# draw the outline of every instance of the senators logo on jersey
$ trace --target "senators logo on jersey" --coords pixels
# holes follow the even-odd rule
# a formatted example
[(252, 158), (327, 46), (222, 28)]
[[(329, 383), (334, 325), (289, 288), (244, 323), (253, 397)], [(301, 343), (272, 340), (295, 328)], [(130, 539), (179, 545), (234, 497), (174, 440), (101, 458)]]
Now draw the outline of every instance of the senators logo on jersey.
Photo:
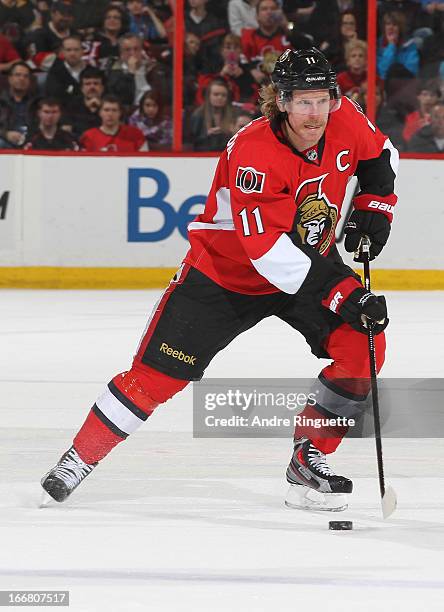
[(257, 171), (254, 167), (241, 167), (239, 166), (237, 170), (236, 177), (236, 187), (240, 189), (243, 193), (247, 194), (255, 192), (258, 193), (262, 193), (265, 179), (265, 173)]
[(338, 217), (338, 210), (336, 206), (330, 203), (326, 195), (322, 191), (322, 184), (327, 174), (304, 181), (298, 188), (295, 199), (297, 207), (296, 222), (296, 229), (303, 243), (311, 246), (323, 254), (331, 244), (333, 238)]

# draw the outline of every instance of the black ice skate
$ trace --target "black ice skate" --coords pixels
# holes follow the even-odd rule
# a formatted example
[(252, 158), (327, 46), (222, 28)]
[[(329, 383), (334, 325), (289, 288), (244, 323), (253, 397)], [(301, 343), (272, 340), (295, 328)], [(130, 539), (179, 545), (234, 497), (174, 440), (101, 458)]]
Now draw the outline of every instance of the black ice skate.
[(88, 464), (82, 461), (75, 449), (72, 446), (60, 459), (56, 466), (49, 471), (43, 478), (41, 482), (42, 487), (52, 499), (58, 502), (63, 502), (91, 472), (98, 463)]
[(295, 440), (294, 452), (286, 473), (287, 481), (291, 484), (284, 504), (290, 507), (317, 510), (344, 511), (348, 506), (345, 494), (351, 494), (353, 487), (352, 481), (343, 476), (336, 475), (328, 465), (325, 454), (318, 450), (308, 439)]

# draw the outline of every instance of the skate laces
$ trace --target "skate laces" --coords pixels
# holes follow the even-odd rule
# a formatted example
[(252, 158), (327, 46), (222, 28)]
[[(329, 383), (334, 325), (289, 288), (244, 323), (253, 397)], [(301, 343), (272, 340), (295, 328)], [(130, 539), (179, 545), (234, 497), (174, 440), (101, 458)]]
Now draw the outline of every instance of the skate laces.
[(51, 475), (59, 478), (71, 489), (75, 488), (92, 470), (96, 466), (84, 463), (73, 447), (66, 454), (55, 468), (51, 471)]
[(325, 454), (320, 451), (312, 445), (310, 445), (307, 454), (307, 458), (309, 465), (313, 467), (323, 475), (326, 476), (334, 476), (335, 474), (331, 469), (326, 460)]

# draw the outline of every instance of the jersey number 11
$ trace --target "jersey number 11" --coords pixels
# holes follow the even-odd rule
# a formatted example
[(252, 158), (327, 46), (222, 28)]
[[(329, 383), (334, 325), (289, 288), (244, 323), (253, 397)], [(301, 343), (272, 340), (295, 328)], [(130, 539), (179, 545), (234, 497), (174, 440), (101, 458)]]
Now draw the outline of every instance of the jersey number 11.
[[(244, 236), (251, 236), (252, 234), (248, 217), (248, 213), (247, 208), (243, 208), (238, 214), (241, 218), (243, 227)], [(259, 207), (257, 207), (251, 211), (251, 215), (253, 215), (256, 227), (256, 233), (261, 234), (265, 232), (262, 221)]]

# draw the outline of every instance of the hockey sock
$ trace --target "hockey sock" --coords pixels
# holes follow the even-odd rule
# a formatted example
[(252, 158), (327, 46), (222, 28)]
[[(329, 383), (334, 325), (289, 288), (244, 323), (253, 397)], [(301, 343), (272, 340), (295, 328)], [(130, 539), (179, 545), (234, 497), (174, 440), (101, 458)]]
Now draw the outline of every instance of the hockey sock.
[(130, 371), (117, 375), (108, 385), (104, 392), (96, 401), (79, 432), (74, 439), (74, 447), (83, 461), (90, 464), (100, 461), (119, 443), (123, 441), (143, 424), (158, 405), (166, 401), (187, 385), (188, 381), (175, 379), (146, 366), (134, 365)]
[(333, 419), (337, 421), (338, 415), (329, 412), (318, 405), (307, 404), (303, 411), (299, 414), (301, 424), (296, 425), (294, 435), (295, 439), (305, 437), (311, 441), (314, 446), (324, 454), (328, 454), (334, 452), (348, 430), (348, 426), (332, 425), (323, 424), (320, 428), (316, 423), (324, 422)]

